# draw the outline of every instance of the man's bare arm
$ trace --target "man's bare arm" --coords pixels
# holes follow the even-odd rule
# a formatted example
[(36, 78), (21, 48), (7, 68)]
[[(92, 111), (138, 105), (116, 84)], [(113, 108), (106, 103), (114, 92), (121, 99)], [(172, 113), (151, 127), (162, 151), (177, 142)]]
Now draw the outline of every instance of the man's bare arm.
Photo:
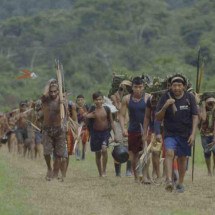
[(198, 121), (198, 115), (193, 115), (192, 118), (192, 131), (190, 136), (188, 140), (188, 142), (191, 146), (193, 144), (195, 140), (196, 132), (198, 124), (199, 119)]
[(123, 97), (120, 110), (119, 115), (119, 117), (120, 125), (124, 136), (127, 132), (125, 128), (125, 124), (126, 116), (128, 101), (128, 95), (124, 97)]

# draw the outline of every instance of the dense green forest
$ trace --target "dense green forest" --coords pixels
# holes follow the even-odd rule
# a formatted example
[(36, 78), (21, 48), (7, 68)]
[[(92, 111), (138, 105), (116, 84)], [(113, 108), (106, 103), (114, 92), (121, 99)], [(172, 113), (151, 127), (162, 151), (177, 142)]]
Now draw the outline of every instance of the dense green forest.
[[(63, 63), (65, 79), (65, 85), (73, 100), (77, 94), (82, 93), (88, 97), (97, 89), (107, 94), (110, 87), (113, 72), (133, 75), (148, 74), (152, 76), (166, 77), (166, 75), (178, 72), (185, 74), (195, 84), (197, 56), (198, 47), (201, 47), (205, 62), (205, 72), (202, 91), (214, 89), (215, 73), (215, 62), (214, 58), (215, 48), (215, 12), (215, 0), (155, 0), (151, 1), (145, 0), (80, 0), (64, 0), (60, 1), (54, 0), (0, 0), (1, 5), (0, 14), (0, 63), (1, 67), (0, 92), (0, 109), (6, 109), (16, 106), (21, 99), (38, 98), (41, 94), (45, 83), (51, 78), (55, 77), (55, 59), (59, 59)], [(16, 80), (17, 76), (21, 75), (21, 69), (28, 69), (38, 75), (37, 79)]]

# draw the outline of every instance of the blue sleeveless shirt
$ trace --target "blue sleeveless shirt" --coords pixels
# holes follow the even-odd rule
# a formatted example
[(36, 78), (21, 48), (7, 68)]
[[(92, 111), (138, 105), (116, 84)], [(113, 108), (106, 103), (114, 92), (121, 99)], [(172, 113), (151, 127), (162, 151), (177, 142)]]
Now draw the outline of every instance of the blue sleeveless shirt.
[(129, 116), (129, 123), (128, 132), (141, 132), (141, 128), (140, 124), (143, 125), (144, 119), (145, 114), (146, 104), (144, 100), (144, 96), (137, 102), (133, 101), (132, 96), (131, 94), (131, 96), (128, 104)]

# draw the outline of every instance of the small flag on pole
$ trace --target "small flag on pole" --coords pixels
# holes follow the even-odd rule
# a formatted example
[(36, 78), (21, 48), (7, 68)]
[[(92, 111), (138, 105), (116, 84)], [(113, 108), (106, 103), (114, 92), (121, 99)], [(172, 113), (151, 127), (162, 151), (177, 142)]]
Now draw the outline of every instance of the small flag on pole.
[(33, 72), (28, 71), (30, 70), (24, 69), (20, 71), (25, 74), (22, 74), (24, 75), (19, 76), (16, 78), (17, 80), (26, 79), (33, 79), (37, 78), (37, 75)]

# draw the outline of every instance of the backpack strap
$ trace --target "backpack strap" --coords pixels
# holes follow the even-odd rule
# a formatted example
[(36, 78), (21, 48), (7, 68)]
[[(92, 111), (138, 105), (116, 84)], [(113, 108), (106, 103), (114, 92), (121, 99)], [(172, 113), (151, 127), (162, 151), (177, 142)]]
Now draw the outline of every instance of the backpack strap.
[(105, 106), (103, 106), (107, 114), (107, 118), (110, 123), (110, 117), (111, 111), (109, 107), (104, 105)]

